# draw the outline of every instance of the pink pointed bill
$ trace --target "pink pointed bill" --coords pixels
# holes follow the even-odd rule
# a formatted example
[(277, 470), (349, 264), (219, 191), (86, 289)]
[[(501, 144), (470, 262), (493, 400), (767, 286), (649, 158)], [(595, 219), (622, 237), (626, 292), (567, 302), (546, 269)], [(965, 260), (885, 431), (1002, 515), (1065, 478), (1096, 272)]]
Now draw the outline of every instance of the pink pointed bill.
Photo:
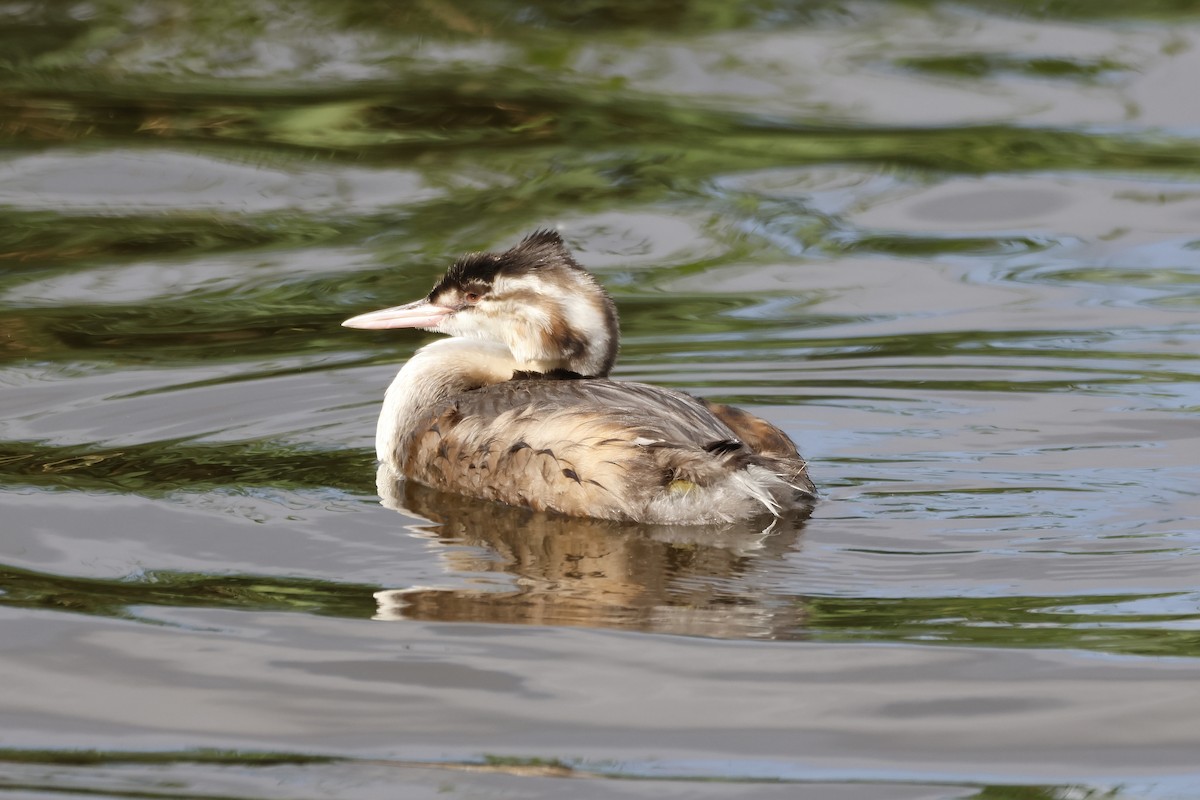
[(453, 309), (431, 303), (425, 300), (366, 313), (345, 320), (342, 325), (349, 328), (376, 330), (408, 328), (436, 328), (452, 313)]

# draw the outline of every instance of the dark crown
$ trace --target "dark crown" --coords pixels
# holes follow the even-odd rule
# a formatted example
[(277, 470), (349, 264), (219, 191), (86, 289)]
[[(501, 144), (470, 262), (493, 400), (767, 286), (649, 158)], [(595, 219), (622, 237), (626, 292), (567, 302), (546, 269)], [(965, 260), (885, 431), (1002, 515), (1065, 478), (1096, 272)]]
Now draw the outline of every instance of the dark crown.
[(543, 229), (534, 232), (508, 250), (501, 253), (484, 252), (467, 254), (459, 258), (448, 270), (431, 294), (450, 288), (462, 288), (475, 285), (491, 285), (499, 275), (516, 276), (534, 273), (549, 266), (566, 267), (577, 270), (583, 270), (581, 266), (575, 261), (557, 232)]

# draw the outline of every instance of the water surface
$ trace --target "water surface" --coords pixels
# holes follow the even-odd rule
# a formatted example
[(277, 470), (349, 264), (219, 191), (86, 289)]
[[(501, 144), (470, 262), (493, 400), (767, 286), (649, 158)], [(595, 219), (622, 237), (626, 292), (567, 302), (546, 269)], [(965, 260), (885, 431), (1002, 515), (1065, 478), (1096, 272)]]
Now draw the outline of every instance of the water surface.
[[(0, 640), (0, 788), (16, 796), (223, 797), (826, 797), (847, 798), (1188, 797), (1200, 792), (1200, 587), (1200, 151), (1193, 83), (1200, 66), (1200, 16), (1176, 4), (974, 2), (561, 4), (522, 2), (195, 4), (109, 2), (0, 5)], [(354, 313), (419, 297), (461, 251), (504, 248), (537, 226), (554, 226), (617, 297), (625, 337), (617, 374), (747, 406), (799, 441), (824, 496), (810, 519), (724, 529), (636, 528), (532, 514), (377, 481), (371, 443), (382, 389), (427, 334), (346, 332), (337, 323)]]

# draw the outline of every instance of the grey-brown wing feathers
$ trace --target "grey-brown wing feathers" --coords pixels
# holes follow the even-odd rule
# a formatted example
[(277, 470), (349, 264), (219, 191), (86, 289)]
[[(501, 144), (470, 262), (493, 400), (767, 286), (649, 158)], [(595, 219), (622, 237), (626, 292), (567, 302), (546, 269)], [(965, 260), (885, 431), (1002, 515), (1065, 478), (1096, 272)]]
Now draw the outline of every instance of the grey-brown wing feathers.
[[(739, 415), (679, 392), (642, 384), (591, 379), (583, 380), (515, 380), (461, 393), (430, 411), (428, 418), (401, 438), (397, 455), (405, 475), (427, 485), (501, 502), (576, 515), (640, 521), (684, 521), (668, 517), (687, 513), (698, 523), (751, 516), (754, 509), (776, 511), (787, 500), (759, 487), (770, 484), (765, 472), (777, 478), (781, 491), (802, 494), (812, 489), (795, 448), (780, 430), (742, 411)], [(769, 443), (768, 427), (791, 448), (776, 446), (760, 453), (746, 440), (749, 434)]]

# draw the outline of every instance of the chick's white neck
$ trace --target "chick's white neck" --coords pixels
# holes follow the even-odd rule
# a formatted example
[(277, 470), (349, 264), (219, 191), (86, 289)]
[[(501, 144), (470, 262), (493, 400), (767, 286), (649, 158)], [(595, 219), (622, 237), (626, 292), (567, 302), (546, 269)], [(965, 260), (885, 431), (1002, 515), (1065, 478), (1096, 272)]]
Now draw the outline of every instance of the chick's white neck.
[(473, 339), (449, 338), (435, 341), (417, 351), (396, 375), (386, 392), (376, 431), (376, 453), (380, 461), (402, 468), (405, 454), (398, 451), (402, 436), (422, 421), (421, 417), (436, 404), (453, 395), (483, 386), (510, 380), (515, 370), (531, 368), (515, 359), (507, 347), (498, 343)]

